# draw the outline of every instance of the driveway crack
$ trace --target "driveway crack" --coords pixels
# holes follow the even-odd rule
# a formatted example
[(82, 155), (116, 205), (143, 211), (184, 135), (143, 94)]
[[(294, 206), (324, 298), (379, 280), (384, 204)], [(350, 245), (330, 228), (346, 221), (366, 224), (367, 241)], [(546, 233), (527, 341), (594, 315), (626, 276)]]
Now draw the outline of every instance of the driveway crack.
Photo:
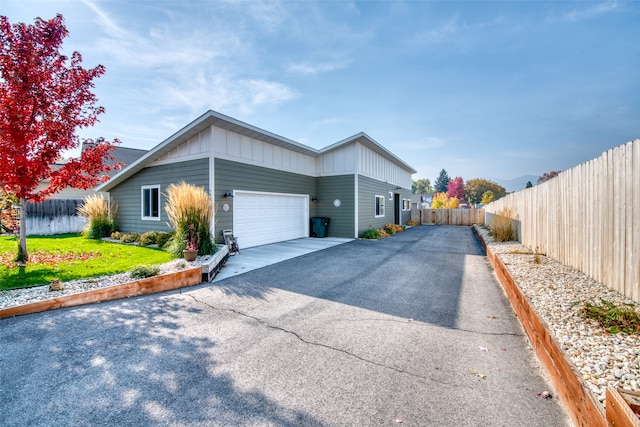
[(473, 389), (472, 385), (444, 381), (404, 370), (396, 367), (383, 364), (360, 356), (351, 352), (325, 344), (308, 340), (304, 338), (299, 334), (295, 332), (282, 327), (270, 324), (259, 318), (232, 308), (227, 308), (217, 307), (200, 300), (191, 294), (191, 296), (196, 302), (204, 305), (214, 310), (229, 312), (250, 319), (267, 328), (285, 333), (291, 335), (304, 344), (319, 347), (333, 351), (338, 352), (365, 363), (425, 381), (433, 382), (454, 387), (468, 388)]

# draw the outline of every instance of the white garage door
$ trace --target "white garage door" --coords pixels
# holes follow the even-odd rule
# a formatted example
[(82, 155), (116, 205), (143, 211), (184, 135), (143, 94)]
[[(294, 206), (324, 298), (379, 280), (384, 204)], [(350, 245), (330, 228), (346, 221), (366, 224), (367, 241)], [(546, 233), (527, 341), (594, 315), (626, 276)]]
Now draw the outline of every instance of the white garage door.
[(241, 249), (256, 246), (299, 238), (307, 237), (309, 228), (308, 195), (302, 195), (235, 191), (233, 202), (233, 230)]

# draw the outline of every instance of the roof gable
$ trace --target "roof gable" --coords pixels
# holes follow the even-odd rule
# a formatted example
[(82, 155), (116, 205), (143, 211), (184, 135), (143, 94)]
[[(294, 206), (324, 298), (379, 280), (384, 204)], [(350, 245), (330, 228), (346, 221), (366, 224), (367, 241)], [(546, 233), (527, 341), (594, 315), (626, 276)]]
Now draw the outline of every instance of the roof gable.
[(315, 157), (319, 157), (326, 153), (352, 143), (361, 143), (397, 164), (404, 169), (412, 173), (417, 171), (414, 169), (364, 133), (360, 133), (331, 145), (321, 150), (316, 149), (256, 127), (212, 110), (209, 110), (163, 141), (134, 162), (129, 164), (107, 182), (98, 187), (97, 191), (108, 191), (117, 185), (146, 167), (189, 139), (213, 126), (293, 151)]

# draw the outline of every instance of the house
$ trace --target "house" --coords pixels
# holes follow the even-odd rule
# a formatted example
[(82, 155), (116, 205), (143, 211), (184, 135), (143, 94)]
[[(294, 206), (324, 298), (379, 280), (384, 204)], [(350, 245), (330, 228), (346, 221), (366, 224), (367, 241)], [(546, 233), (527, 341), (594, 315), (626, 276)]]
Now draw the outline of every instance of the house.
[[(78, 233), (85, 227), (85, 221), (77, 214), (77, 208), (83, 204), (84, 198), (95, 193), (95, 188), (81, 189), (68, 187), (54, 194), (48, 199), (40, 203), (27, 203), (26, 216), (28, 235), (48, 235), (64, 233)], [(148, 151), (118, 146), (111, 151), (113, 159), (106, 162), (111, 165), (118, 163), (126, 165), (133, 163)], [(49, 184), (49, 180), (44, 180), (39, 183), (37, 191), (45, 189)], [(117, 171), (110, 171), (104, 174), (108, 176), (112, 175)], [(87, 143), (83, 143), (82, 150), (87, 147)], [(61, 167), (59, 163), (52, 167)]]
[(170, 229), (164, 207), (166, 200), (165, 191), (168, 185), (182, 181), (203, 187), (210, 193), (216, 207), (213, 231), (217, 242), (222, 241), (222, 230), (231, 229), (243, 248), (310, 236), (310, 219), (314, 217), (330, 218), (327, 236), (356, 238), (366, 229), (372, 227), (380, 228), (388, 223), (403, 224), (410, 219), (412, 174), (417, 171), (363, 132), (318, 150), (258, 128), (214, 111), (208, 111), (159, 144), (142, 157), (113, 176), (110, 181), (98, 187), (97, 191), (108, 192), (111, 199), (119, 204), (116, 220), (120, 231), (158, 231)]
[[(116, 146), (110, 153), (114, 158), (104, 163), (112, 166), (118, 163), (125, 165), (123, 167), (132, 163), (148, 152), (145, 150), (137, 149), (119, 146)], [(94, 188), (84, 189), (68, 187), (52, 195), (49, 199), (76, 200), (83, 200), (85, 197), (95, 193)], [(42, 180), (38, 186), (37, 191), (41, 191), (50, 185), (48, 180)], [(105, 173), (107, 176), (111, 176), (117, 172), (116, 169)], [(81, 148), (82, 152), (90, 143), (83, 142)], [(62, 164), (57, 164), (53, 166), (59, 168)]]
[(411, 209), (428, 209), (431, 205), (433, 194), (411, 194)]

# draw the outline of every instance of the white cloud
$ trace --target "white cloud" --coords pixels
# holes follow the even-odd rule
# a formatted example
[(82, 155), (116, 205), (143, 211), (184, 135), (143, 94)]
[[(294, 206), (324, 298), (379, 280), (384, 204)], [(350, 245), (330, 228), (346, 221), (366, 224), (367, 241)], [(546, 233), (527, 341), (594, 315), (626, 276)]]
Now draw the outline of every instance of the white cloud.
[(345, 68), (349, 65), (350, 61), (344, 61), (340, 62), (311, 63), (307, 62), (294, 64), (290, 64), (288, 68), (290, 72), (302, 74), (315, 74), (329, 72)]
[(599, 15), (617, 10), (619, 5), (617, 1), (606, 1), (594, 4), (588, 1), (588, 7), (580, 9), (575, 9), (567, 13), (566, 17), (569, 21), (574, 22), (592, 18)]

